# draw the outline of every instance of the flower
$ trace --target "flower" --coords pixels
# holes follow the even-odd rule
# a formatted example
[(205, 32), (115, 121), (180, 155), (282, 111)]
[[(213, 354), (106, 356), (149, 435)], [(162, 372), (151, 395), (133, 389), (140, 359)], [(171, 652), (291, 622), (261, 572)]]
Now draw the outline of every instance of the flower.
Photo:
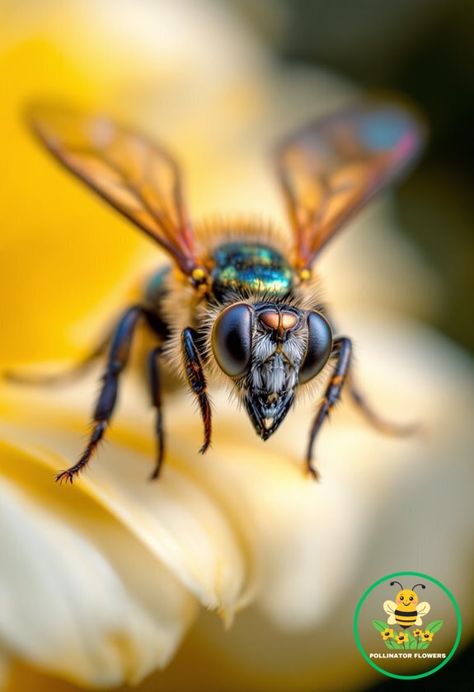
[(427, 641), (431, 642), (433, 639), (434, 634), (428, 630), (427, 630), (422, 633), (422, 637), (423, 641)]
[(423, 633), (423, 631), (422, 630), (417, 628), (418, 629), (413, 630), (413, 636), (416, 637), (420, 637)]
[[(71, 488), (55, 486), (52, 476), (78, 454), (98, 374), (63, 390), (24, 389), (3, 385), (0, 391), (0, 541), (0, 662), (9, 689), (111, 688), (125, 683), (160, 689), (221, 690), (232, 680), (236, 689), (264, 690), (360, 689), (372, 672), (354, 650), (349, 624), (354, 599), (389, 564), (416, 563), (419, 542), (410, 540), (416, 516), (416, 534), (424, 537), (424, 569), (451, 585), (461, 605), (469, 603), (467, 547), (473, 535), (469, 522), (472, 434), (466, 423), (472, 407), (471, 364), (453, 345), (405, 315), (429, 313), (436, 284), (413, 252), (397, 241), (397, 227), (387, 203), (371, 208), (320, 264), (338, 320), (358, 343), (358, 377), (382, 411), (424, 420), (428, 435), (399, 441), (377, 435), (345, 404), (322, 434), (317, 456), (323, 482), (310, 483), (300, 468), (315, 402), (300, 405), (276, 437), (264, 444), (255, 437), (244, 414), (235, 410), (222, 392), (214, 392), (215, 444), (204, 458), (198, 454), (201, 426), (182, 390), (168, 393), (164, 403), (169, 456), (159, 482), (146, 483), (153, 460), (152, 418), (138, 376), (127, 372), (118, 413), (106, 444), (88, 472)], [(2, 332), (0, 355), (3, 368), (44, 361), (72, 362), (84, 354), (116, 314), (151, 263), (162, 261), (144, 240), (52, 164), (27, 135), (17, 113), (32, 96), (49, 94), (117, 112), (172, 143), (185, 162), (194, 214), (243, 209), (282, 218), (270, 174), (262, 174), (263, 150), (276, 138), (304, 120), (351, 98), (354, 89), (322, 71), (277, 70), (263, 47), (221, 3), (157, 2), (113, 3), (101, 0), (86, 7), (78, 0), (59, 3), (45, 0), (27, 14), (15, 11), (1, 29), (4, 35), (0, 69), (10, 80), (2, 101), (2, 159), (9, 168), (1, 197), (5, 262), (0, 277)], [(443, 503), (443, 531), (433, 535), (431, 515), (413, 515), (422, 486), (427, 507)], [(339, 666), (341, 646), (349, 654), (344, 670)], [(451, 554), (454, 536), (460, 552)], [(440, 553), (451, 557), (439, 565)]]
[(390, 628), (388, 628), (381, 632), (380, 633), (382, 637), (384, 641), (385, 640), (386, 640), (394, 637), (394, 630)]
[(407, 634), (403, 632), (399, 632), (396, 638), (396, 642), (399, 644), (403, 644), (407, 642), (409, 638)]

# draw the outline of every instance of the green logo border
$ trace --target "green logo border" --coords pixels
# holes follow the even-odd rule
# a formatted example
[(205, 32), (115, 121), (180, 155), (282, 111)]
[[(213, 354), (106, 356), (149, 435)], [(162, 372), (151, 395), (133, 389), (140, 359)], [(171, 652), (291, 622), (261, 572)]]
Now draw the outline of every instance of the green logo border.
[[(382, 674), (389, 677), (402, 680), (411, 680), (424, 678), (436, 672), (446, 665), (453, 656), (459, 645), (461, 639), (462, 627), (462, 621), (460, 609), (452, 593), (438, 580), (424, 573), (408, 570), (391, 573), (379, 579), (369, 586), (358, 601), (354, 615), (353, 628), (354, 635), (357, 646), (360, 652), (369, 665)], [(367, 597), (377, 586), (390, 579), (403, 576), (405, 575), (415, 576), (429, 581), (441, 588), (451, 601), (457, 618), (457, 632), (455, 641), (451, 650), (445, 659), (434, 668), (426, 672), (413, 675), (400, 675), (386, 671), (371, 659), (369, 657), (363, 648), (360, 640), (358, 628), (359, 613), (364, 602)]]

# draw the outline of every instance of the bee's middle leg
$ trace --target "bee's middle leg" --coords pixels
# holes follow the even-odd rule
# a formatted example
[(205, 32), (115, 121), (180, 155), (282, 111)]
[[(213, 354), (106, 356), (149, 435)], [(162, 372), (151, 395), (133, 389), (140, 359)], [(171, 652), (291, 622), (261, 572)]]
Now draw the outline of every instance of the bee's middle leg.
[(3, 373), (4, 378), (8, 381), (16, 384), (32, 386), (49, 386), (66, 385), (78, 379), (87, 374), (90, 369), (97, 361), (105, 353), (113, 335), (113, 332), (107, 334), (83, 359), (64, 370), (59, 372), (44, 374), (29, 374), (13, 371), (7, 371)]
[(328, 416), (332, 408), (338, 401), (350, 367), (352, 351), (352, 343), (350, 339), (346, 337), (339, 337), (334, 340), (333, 352), (330, 356), (338, 358), (335, 366), (311, 429), (307, 451), (306, 460), (307, 471), (316, 479), (318, 478), (318, 473), (313, 464), (313, 448), (316, 437), (323, 423)]
[(196, 397), (200, 410), (204, 428), (204, 441), (199, 451), (202, 454), (207, 450), (211, 442), (211, 433), (212, 429), (211, 420), (211, 408), (207, 392), (207, 384), (203, 369), (201, 360), (196, 343), (196, 333), (194, 329), (190, 328), (185, 328), (182, 333), (181, 338), (182, 353), (187, 380), (192, 392)]
[(86, 447), (78, 462), (68, 469), (57, 474), (56, 480), (60, 482), (65, 480), (72, 483), (74, 477), (82, 471), (92, 457), (104, 435), (112, 417), (116, 404), (118, 392), (119, 378), (129, 359), (132, 340), (138, 320), (146, 312), (142, 306), (138, 305), (129, 308), (121, 318), (116, 329), (110, 346), (106, 369), (102, 379), (102, 387), (93, 414), (93, 427)]

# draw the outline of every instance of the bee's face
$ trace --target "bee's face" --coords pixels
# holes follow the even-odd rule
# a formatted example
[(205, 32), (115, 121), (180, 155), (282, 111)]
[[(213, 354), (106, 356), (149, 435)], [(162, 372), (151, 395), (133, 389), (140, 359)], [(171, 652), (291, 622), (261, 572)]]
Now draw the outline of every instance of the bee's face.
[(310, 380), (322, 370), (330, 355), (332, 347), (332, 331), (326, 318), (318, 312), (300, 310), (293, 306), (262, 302), (254, 304), (239, 302), (225, 308), (216, 319), (212, 331), (212, 348), (216, 361), (223, 372), (234, 380), (241, 393), (242, 399), (257, 434), (265, 440), (275, 432), (287, 414), (294, 400), (296, 387)]
[(408, 589), (403, 589), (397, 594), (396, 601), (397, 604), (401, 609), (412, 610), (417, 606), (418, 602), (418, 597), (416, 593), (412, 590)]

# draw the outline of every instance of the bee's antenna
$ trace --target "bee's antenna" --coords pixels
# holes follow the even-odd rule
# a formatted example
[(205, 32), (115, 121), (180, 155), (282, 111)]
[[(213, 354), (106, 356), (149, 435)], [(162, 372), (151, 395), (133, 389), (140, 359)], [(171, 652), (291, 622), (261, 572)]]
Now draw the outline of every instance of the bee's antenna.
[(424, 589), (427, 587), (423, 584), (419, 583), (420, 584), (415, 584), (412, 588), (413, 591), (417, 586), (421, 586), (423, 590)]
[(395, 581), (390, 582), (390, 586), (393, 586), (394, 584), (398, 584), (402, 590), (404, 588), (402, 584), (398, 581), (395, 580)]

